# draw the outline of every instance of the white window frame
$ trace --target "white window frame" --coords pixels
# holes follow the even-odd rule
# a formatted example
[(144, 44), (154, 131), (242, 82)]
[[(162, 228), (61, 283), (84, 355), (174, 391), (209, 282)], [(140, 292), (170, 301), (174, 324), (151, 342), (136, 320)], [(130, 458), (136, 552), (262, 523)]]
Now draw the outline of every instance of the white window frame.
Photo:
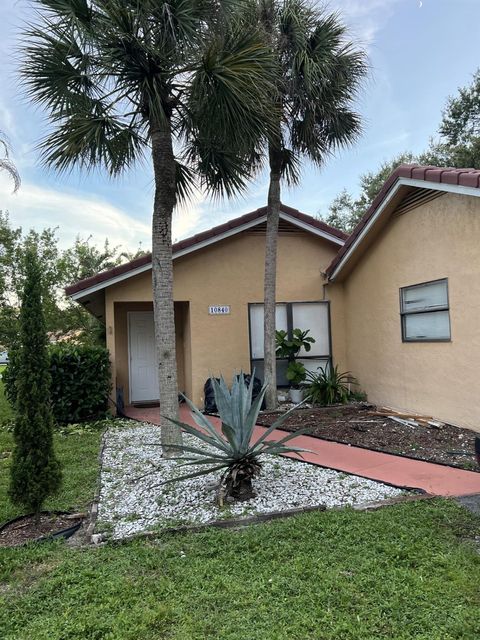
[[(401, 320), (402, 342), (406, 343), (415, 342), (451, 342), (451, 331), (449, 297), (448, 278), (440, 278), (440, 279), (429, 281), (407, 286), (400, 288), (399, 294), (400, 298), (400, 312)], [(423, 337), (408, 337), (406, 333), (406, 318), (413, 315), (424, 314), (432, 315), (438, 313), (444, 313), (445, 311), (448, 313), (449, 327), (449, 337), (437, 338), (427, 336)], [(441, 306), (436, 306), (433, 310), (431, 307), (417, 308), (414, 310), (407, 310), (405, 304), (404, 292), (417, 288), (426, 286), (432, 284), (437, 284), (440, 283), (445, 283), (446, 293), (446, 304)]]

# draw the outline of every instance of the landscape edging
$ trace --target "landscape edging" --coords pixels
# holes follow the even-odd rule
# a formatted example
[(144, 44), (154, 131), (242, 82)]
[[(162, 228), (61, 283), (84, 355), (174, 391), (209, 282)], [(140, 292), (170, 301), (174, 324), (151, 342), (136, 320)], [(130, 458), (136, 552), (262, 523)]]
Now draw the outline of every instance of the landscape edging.
[[(328, 508), (324, 505), (307, 506), (253, 515), (248, 517), (217, 520), (196, 525), (184, 525), (153, 531), (145, 531), (118, 539), (106, 538), (101, 542), (116, 545), (124, 544), (134, 540), (155, 539), (167, 534), (200, 533), (211, 528), (218, 528), (225, 529), (234, 528), (238, 529), (274, 520), (292, 517), (307, 513), (321, 511), (338, 511), (349, 507), (341, 506)], [(353, 505), (349, 508), (358, 511), (368, 511), (413, 501), (434, 499), (439, 497), (426, 493), (418, 493), (414, 495), (400, 496), (386, 500)]]
[(103, 465), (103, 456), (106, 444), (106, 438), (108, 431), (108, 427), (102, 435), (102, 436), (98, 458), (98, 472), (95, 493), (88, 513), (88, 517), (84, 534), (87, 544), (93, 542), (92, 537), (93, 537), (98, 515), (98, 508), (100, 500), (102, 467)]

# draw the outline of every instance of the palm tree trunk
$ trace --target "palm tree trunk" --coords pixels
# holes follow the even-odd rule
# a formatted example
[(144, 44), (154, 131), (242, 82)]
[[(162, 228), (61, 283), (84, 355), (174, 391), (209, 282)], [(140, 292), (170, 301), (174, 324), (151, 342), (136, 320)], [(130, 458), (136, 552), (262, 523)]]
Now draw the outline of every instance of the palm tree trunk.
[(267, 410), (274, 410), (277, 406), (276, 357), (275, 326), (276, 294), (277, 252), (278, 229), (281, 200), (280, 199), (280, 178), (281, 160), (278, 153), (271, 149), (269, 153), (270, 161), (270, 178), (267, 209), (267, 222), (265, 248), (264, 301), (264, 383), (268, 386), (265, 397)]
[[(151, 126), (152, 154), (155, 184), (155, 192), (152, 225), (152, 274), (155, 335), (158, 363), (158, 375), (160, 406), (161, 415), (178, 419), (178, 396), (173, 291), (172, 236), (172, 215), (176, 200), (175, 191), (175, 161), (173, 152), (171, 131), (169, 121), (166, 126)], [(164, 457), (172, 457), (176, 452), (168, 445), (181, 444), (182, 434), (180, 428), (161, 417), (161, 440)]]

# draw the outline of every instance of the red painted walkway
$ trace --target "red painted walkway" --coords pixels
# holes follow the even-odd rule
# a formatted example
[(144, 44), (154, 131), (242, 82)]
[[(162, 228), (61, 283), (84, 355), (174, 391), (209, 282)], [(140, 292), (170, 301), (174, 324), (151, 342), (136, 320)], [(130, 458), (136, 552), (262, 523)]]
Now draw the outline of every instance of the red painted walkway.
[[(459, 496), (480, 493), (480, 473), (473, 472), (446, 466), (368, 450), (343, 444), (335, 443), (303, 435), (295, 439), (292, 444), (312, 451), (303, 455), (304, 460), (320, 466), (350, 473), (397, 486), (422, 489), (428, 493), (441, 496)], [(146, 408), (126, 407), (125, 414), (134, 419), (159, 424), (159, 408)], [(187, 423), (195, 425), (190, 412), (184, 404), (180, 408), (181, 420)], [(269, 438), (276, 440), (285, 436), (285, 431), (274, 431)], [(209, 417), (213, 423), (218, 423), (218, 418)], [(256, 426), (259, 434), (265, 428)]]

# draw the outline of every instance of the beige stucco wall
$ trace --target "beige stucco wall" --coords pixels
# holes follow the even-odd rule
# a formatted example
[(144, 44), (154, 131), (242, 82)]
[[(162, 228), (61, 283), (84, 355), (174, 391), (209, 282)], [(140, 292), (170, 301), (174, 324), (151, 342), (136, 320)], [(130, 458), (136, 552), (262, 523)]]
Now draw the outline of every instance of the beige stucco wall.
[[(184, 303), (176, 320), (178, 349), (180, 334), (183, 353), (179, 362), (179, 386), (200, 406), (203, 402), (203, 384), (208, 376), (221, 374), (229, 378), (240, 369), (250, 371), (248, 320), (248, 303), (263, 301), (264, 234), (244, 232), (178, 259), (174, 263), (174, 300)], [(277, 301), (314, 301), (323, 299), (323, 279), (321, 274), (336, 253), (336, 245), (305, 232), (280, 234), (278, 254)], [(110, 350), (114, 380), (128, 390), (128, 361), (125, 310), (128, 306), (120, 303), (152, 301), (151, 272), (149, 271), (109, 287), (106, 291), (107, 346)], [(215, 304), (230, 305), (232, 314), (221, 316), (208, 315), (208, 307)]]
[[(334, 344), (344, 340), (346, 353), (340, 365), (352, 371), (372, 402), (433, 416), (439, 419), (480, 431), (480, 198), (445, 193), (440, 197), (391, 220), (367, 250), (343, 282), (327, 285), (327, 297), (331, 299)], [(441, 278), (448, 278), (451, 330), (451, 343), (402, 343), (399, 302), (399, 288)], [(344, 316), (344, 327), (338, 321), (339, 316)]]

